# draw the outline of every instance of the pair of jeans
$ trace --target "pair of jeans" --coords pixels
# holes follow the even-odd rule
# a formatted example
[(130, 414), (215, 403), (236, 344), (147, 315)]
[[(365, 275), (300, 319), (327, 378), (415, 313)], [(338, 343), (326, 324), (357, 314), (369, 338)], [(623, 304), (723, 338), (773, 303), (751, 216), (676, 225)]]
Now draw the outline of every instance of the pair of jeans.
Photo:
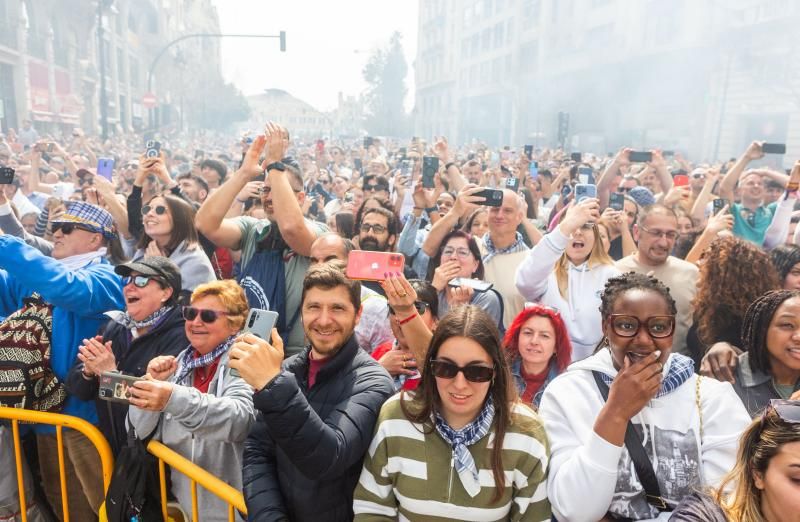
[[(82, 434), (73, 430), (63, 429), (62, 436), (64, 450), (65, 472), (67, 497), (70, 520), (83, 521), (97, 521), (97, 513), (105, 498), (102, 476), (102, 467), (99, 455), (93, 444)], [(55, 434), (38, 434), (37, 438), (39, 457), (39, 462), (45, 494), (57, 517), (63, 521), (57, 441)]]

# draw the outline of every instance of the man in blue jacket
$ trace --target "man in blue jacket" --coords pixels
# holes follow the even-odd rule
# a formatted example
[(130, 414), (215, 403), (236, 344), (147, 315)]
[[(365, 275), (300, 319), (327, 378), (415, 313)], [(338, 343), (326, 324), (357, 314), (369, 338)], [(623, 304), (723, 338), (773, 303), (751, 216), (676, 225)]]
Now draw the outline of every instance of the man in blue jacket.
[[(115, 237), (112, 215), (100, 207), (82, 202), (73, 202), (66, 213), (53, 223), (53, 257), (46, 256), (16, 237), (0, 234), (0, 316), (6, 316), (23, 307), (23, 300), (37, 292), (53, 309), (53, 331), (51, 345), (51, 367), (60, 381), (64, 382), (69, 370), (75, 362), (78, 349), (83, 339), (93, 337), (106, 319), (103, 312), (124, 309), (121, 280), (105, 257), (107, 246)], [(69, 511), (71, 520), (93, 520), (104, 498), (101, 468), (98, 454), (89, 440), (73, 430), (64, 430), (63, 438)], [(54, 429), (37, 425), (36, 430), (44, 489), (51, 505), (60, 513), (61, 501), (57, 446)], [(97, 418), (94, 401), (82, 401), (73, 396), (67, 396), (62, 413), (79, 417), (96, 425)]]

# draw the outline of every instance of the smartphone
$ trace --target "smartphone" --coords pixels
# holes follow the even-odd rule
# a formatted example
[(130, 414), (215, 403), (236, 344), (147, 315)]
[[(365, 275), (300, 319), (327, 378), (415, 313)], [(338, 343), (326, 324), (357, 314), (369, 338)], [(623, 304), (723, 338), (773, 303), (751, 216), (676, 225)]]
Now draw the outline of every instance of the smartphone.
[(582, 160), (582, 153), (578, 152), (572, 152), (570, 156), (571, 160), (579, 164)]
[(687, 175), (679, 174), (674, 176), (673, 177), (673, 185), (676, 186), (688, 186), (689, 184), (689, 179)]
[(575, 186), (575, 199), (578, 203), (587, 198), (597, 198), (597, 193), (596, 186), (593, 184), (586, 184), (580, 183)]
[(503, 191), (498, 189), (492, 189), (488, 188), (474, 194), (474, 196), (484, 197), (485, 199), (483, 205), (493, 207), (498, 207), (502, 206), (503, 198)]
[(525, 145), (524, 148), (524, 153), (528, 159), (528, 160), (532, 160), (533, 146), (531, 145)]
[(646, 151), (648, 152), (642, 151), (631, 151), (629, 154), (629, 159), (631, 162), (638, 163), (648, 162), (652, 161), (652, 152)]
[(662, 151), (662, 156), (665, 157), (674, 157), (675, 153), (675, 151), (673, 150), (666, 150)]
[(400, 147), (398, 153), (399, 157), (402, 158), (406, 158), (407, 154), (407, 148), (405, 147)]
[(358, 171), (359, 173), (361, 172), (363, 167), (363, 163), (361, 158), (355, 158), (353, 159), (354, 165), (354, 169)]
[(161, 146), (160, 142), (153, 140), (148, 140), (146, 143), (146, 147), (145, 158), (158, 158), (160, 155)]
[(354, 199), (354, 195), (352, 192), (348, 192), (345, 194), (344, 201), (346, 203), (353, 203)]
[(401, 160), (400, 169), (400, 174), (403, 176), (411, 176), (413, 169), (413, 162), (407, 159)]
[(534, 180), (538, 178), (538, 162), (534, 161), (530, 161), (532, 162), (529, 165), (529, 175), (532, 180)]
[(761, 149), (764, 154), (786, 154), (786, 145), (777, 143), (763, 143)]
[(566, 199), (572, 192), (572, 187), (568, 184), (564, 184), (561, 190), (561, 194), (562, 198)]
[(200, 149), (196, 149), (194, 152), (194, 157), (197, 161), (197, 159), (202, 159), (204, 156), (204, 151)]
[(579, 182), (583, 184), (594, 184), (593, 171), (591, 167), (581, 166), (583, 167), (578, 167), (577, 172)]
[(10, 167), (0, 167), (0, 184), (5, 185), (12, 184), (15, 174), (15, 169)]
[(509, 189), (515, 192), (518, 192), (519, 188), (520, 181), (519, 178), (515, 177), (510, 177), (505, 179), (505, 188)]
[(48, 143), (47, 144), (47, 151), (48, 153), (52, 153), (54, 151), (55, 147), (55, 143), (51, 142), (50, 142)]
[(371, 137), (368, 136), (363, 138), (363, 146), (365, 149), (373, 145), (374, 141), (372, 137)]
[(422, 184), (423, 188), (435, 188), (434, 177), (439, 168), (439, 158), (434, 156), (425, 156), (423, 159)]
[(624, 206), (625, 198), (624, 194), (615, 192), (610, 194), (609, 199), (609, 207), (616, 211), (624, 211)]
[(54, 185), (53, 190), (53, 196), (66, 201), (73, 195), (75, 191), (75, 187), (73, 183), (67, 182), (59, 182)]
[(346, 274), (348, 278), (358, 280), (381, 281), (386, 278), (385, 274), (390, 273), (403, 273), (405, 262), (405, 258), (402, 254), (390, 252), (378, 252), (372, 251), (352, 250), (348, 256)]
[(129, 389), (134, 383), (144, 379), (141, 377), (136, 377), (112, 371), (102, 373), (99, 379), (99, 388), (98, 395), (100, 399), (109, 401), (129, 404), (130, 395)]
[(105, 178), (110, 181), (112, 181), (113, 170), (115, 162), (115, 159), (103, 158), (99, 158), (97, 168), (97, 175), (101, 176)]
[(722, 198), (716, 198), (715, 200), (714, 198), (712, 205), (713, 215), (715, 215), (719, 213), (727, 204), (728, 206), (728, 202), (726, 199)]
[(457, 288), (462, 286), (466, 286), (471, 288), (477, 292), (485, 292), (492, 288), (493, 284), (491, 283), (480, 280), (467, 278), (458, 277), (449, 281), (448, 286)]

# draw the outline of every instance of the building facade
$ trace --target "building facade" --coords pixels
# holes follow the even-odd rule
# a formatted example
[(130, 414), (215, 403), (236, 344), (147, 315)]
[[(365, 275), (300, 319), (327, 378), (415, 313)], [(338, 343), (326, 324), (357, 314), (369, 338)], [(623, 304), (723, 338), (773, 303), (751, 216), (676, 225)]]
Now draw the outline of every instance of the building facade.
[(793, 58), (795, 46), (792, 28), (800, 21), (800, 3), (787, 0), (562, 0), (420, 0), (419, 9), (418, 53), (415, 63), (416, 84), (415, 133), (422, 136), (446, 135), (459, 144), (477, 139), (494, 145), (556, 146), (558, 112), (570, 113), (570, 125), (567, 149), (602, 153), (614, 151), (624, 145), (680, 150), (696, 160), (726, 158), (737, 155), (754, 139), (785, 143), (790, 151), (800, 152), (800, 69)]

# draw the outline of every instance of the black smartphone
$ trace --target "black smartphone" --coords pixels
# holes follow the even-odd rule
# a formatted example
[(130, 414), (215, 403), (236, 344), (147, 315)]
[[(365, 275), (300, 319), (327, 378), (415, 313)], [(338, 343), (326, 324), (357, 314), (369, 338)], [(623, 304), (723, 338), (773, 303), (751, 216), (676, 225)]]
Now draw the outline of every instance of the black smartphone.
[(571, 160), (579, 164), (582, 160), (582, 153), (580, 152), (572, 152), (570, 156)]
[(368, 136), (363, 138), (363, 146), (365, 149), (373, 145), (374, 141), (372, 137), (371, 137)]
[(531, 145), (525, 145), (524, 148), (524, 153), (528, 159), (528, 160), (532, 160), (533, 146)]
[(717, 198), (713, 200), (712, 207), (713, 211), (713, 215), (717, 215), (728, 203), (727, 199), (721, 198)]
[(14, 179), (15, 173), (15, 169), (10, 167), (0, 167), (0, 185), (5, 185), (12, 184)]
[(505, 179), (505, 188), (509, 189), (515, 192), (518, 192), (519, 188), (520, 181), (519, 178), (515, 177), (510, 177)]
[(354, 158), (353, 160), (354, 164), (354, 168), (359, 172), (361, 172), (363, 167), (362, 159), (360, 158)]
[(494, 207), (498, 207), (502, 206), (503, 196), (503, 191), (498, 189), (488, 189), (488, 188), (474, 194), (474, 196), (483, 197), (485, 198), (483, 205), (488, 206)]
[(146, 143), (146, 147), (145, 158), (158, 158), (160, 155), (161, 146), (160, 142), (153, 140), (148, 140)]
[(786, 154), (786, 145), (778, 143), (763, 143), (761, 148), (764, 154)]
[(582, 167), (578, 167), (577, 172), (579, 182), (583, 184), (594, 184), (593, 169), (590, 167), (580, 166)]
[(609, 199), (609, 207), (616, 211), (623, 211), (624, 207), (625, 196), (621, 193), (616, 192), (610, 194)]
[(439, 168), (439, 158), (434, 156), (424, 156), (423, 161), (422, 184), (423, 188), (435, 188), (434, 177)]
[(666, 150), (662, 151), (662, 156), (665, 157), (672, 157), (675, 155), (675, 151), (673, 150)]
[(648, 152), (642, 151), (631, 151), (629, 154), (629, 160), (634, 163), (639, 163), (648, 162), (652, 161), (652, 152), (646, 151)]
[(406, 158), (407, 154), (407, 148), (405, 147), (400, 147), (399, 150), (398, 154), (401, 159), (402, 159)]

